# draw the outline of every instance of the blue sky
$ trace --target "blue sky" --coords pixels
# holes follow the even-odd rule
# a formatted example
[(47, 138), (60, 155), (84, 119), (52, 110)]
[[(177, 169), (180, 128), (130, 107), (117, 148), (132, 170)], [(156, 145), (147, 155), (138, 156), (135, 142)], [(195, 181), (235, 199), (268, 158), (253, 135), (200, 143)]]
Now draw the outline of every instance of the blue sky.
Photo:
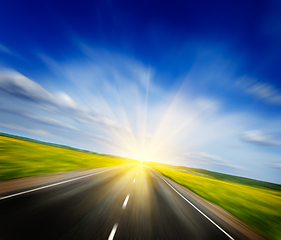
[(0, 16), (0, 131), (68, 145), (85, 149), (140, 159), (201, 168), (274, 182), (281, 183), (281, 83), (280, 79), (281, 47), (281, 4), (277, 1), (89, 1), (12, 1), (1, 2)]

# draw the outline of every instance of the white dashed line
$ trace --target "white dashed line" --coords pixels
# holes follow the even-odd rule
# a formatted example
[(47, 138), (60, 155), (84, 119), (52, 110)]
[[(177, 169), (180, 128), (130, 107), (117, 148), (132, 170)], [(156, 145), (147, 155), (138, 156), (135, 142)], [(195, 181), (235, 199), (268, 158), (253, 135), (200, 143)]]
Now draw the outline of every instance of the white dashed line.
[(128, 202), (129, 198), (130, 195), (128, 194), (123, 204), (122, 209), (125, 209)]
[(108, 240), (113, 240), (114, 236), (118, 226), (117, 222), (113, 227), (113, 228), (108, 238)]

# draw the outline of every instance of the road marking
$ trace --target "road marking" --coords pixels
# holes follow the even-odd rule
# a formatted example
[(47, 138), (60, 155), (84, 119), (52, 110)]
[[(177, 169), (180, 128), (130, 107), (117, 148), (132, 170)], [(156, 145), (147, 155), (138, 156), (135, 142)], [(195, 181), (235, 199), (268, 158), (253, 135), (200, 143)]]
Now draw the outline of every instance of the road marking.
[(108, 238), (108, 240), (113, 240), (114, 236), (118, 226), (117, 222), (113, 227), (113, 228)]
[(192, 206), (206, 218), (212, 223), (219, 229), (224, 233), (232, 240), (234, 240), (234, 238), (232, 237), (225, 231), (212, 220), (207, 216), (193, 204), (188, 200), (180, 193), (171, 185), (167, 182), (164, 178), (157, 174), (161, 179), (162, 177), (162, 180), (166, 182), (168, 186), (169, 186), (177, 193), (187, 202)]
[(135, 182), (135, 178), (133, 182), (134, 184)]
[(128, 202), (129, 198), (130, 195), (128, 194), (123, 204), (122, 209), (125, 209)]
[(14, 194), (6, 196), (0, 198), (0, 200), (2, 200), (16, 196), (32, 192), (40, 190), (51, 187), (66, 183), (74, 181), (88, 177), (102, 173), (108, 171), (112, 170), (114, 169), (109, 169), (107, 170), (106, 170), (99, 172), (91, 174), (90, 174), (83, 176), (72, 179), (67, 180), (57, 183), (51, 184), (46, 186), (40, 187), (33, 189), (22, 192), (21, 192)]

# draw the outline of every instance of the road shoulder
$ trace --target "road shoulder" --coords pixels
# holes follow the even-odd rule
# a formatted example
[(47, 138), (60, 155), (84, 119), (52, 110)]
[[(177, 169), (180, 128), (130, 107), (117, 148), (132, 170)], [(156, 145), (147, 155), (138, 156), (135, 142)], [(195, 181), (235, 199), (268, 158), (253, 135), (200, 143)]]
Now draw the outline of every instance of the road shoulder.
[(18, 192), (27, 188), (33, 188), (44, 185), (51, 184), (57, 182), (63, 181), (74, 178), (94, 173), (102, 171), (113, 168), (111, 167), (104, 167), (102, 168), (98, 168), (83, 170), (83, 169), (65, 172), (61, 172), (55, 173), (45, 174), (34, 176), (26, 177), (15, 179), (3, 181), (0, 181), (0, 194), (2, 195), (6, 195), (6, 193), (17, 191)]
[(181, 185), (162, 175), (158, 173), (160, 175), (170, 184), (176, 189), (180, 192), (186, 194), (211, 212), (219, 218), (225, 222), (238, 231), (251, 240), (262, 240), (269, 239), (258, 232), (228, 212), (222, 208), (208, 201)]

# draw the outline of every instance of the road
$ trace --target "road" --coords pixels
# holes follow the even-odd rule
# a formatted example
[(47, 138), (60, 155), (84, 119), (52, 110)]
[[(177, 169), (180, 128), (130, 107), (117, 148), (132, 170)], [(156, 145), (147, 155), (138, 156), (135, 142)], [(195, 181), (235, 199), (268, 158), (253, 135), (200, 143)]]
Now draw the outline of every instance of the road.
[(129, 239), (239, 239), (247, 239), (246, 237), (210, 212), (189, 196), (167, 182), (153, 170), (141, 164), (137, 164), (114, 168), (108, 171), (30, 192), (6, 198), (0, 200), (0, 240), (21, 239)]

